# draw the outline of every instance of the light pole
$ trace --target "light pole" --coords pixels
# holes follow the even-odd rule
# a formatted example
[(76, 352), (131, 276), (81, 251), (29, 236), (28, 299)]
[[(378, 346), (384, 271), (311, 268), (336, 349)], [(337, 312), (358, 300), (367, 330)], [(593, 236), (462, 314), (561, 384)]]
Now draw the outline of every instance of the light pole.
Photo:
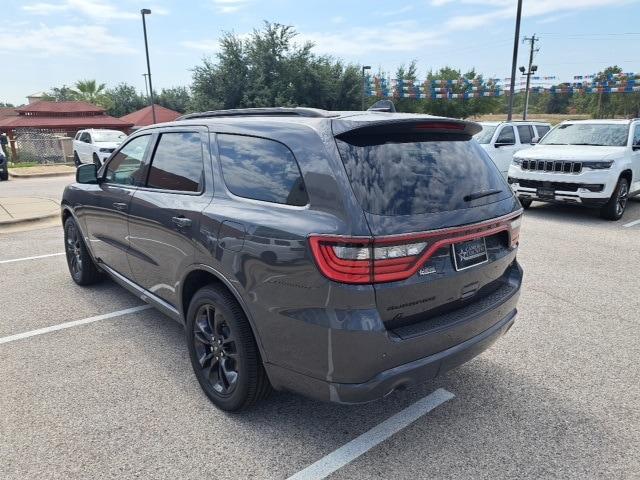
[(515, 84), (516, 66), (518, 53), (519, 37), (521, 19), (522, 7), (522, 0), (518, 0), (515, 32), (514, 41), (511, 75), (510, 84), (510, 94), (508, 106), (507, 121), (511, 121), (512, 117), (514, 97)]
[(154, 124), (156, 123), (155, 107), (154, 102), (154, 96), (153, 91), (150, 65), (148, 45), (146, 27), (145, 15), (151, 15), (151, 9), (141, 9), (141, 14), (142, 18), (143, 28), (145, 47), (147, 67), (148, 73), (147, 72), (148, 77), (151, 106), (152, 108), (152, 116)]
[(366, 80), (365, 73), (366, 71), (371, 69), (371, 66), (362, 66), (362, 109), (364, 112), (365, 108), (365, 100)]

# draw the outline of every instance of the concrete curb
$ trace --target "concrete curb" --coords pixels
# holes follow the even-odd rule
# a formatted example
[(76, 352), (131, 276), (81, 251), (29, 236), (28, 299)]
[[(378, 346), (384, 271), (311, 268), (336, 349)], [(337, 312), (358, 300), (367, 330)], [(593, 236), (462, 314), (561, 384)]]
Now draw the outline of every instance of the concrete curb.
[(54, 218), (59, 216), (61, 214), (58, 212), (51, 212), (53, 213), (37, 215), (32, 217), (28, 217), (8, 220), (0, 220), (0, 227), (6, 226), (10, 226), (24, 223), (35, 222), (49, 219)]
[(29, 174), (15, 173), (9, 168), (9, 176), (12, 178), (21, 178), (19, 179), (28, 178), (36, 178), (57, 177), (74, 175), (74, 172), (66, 172), (44, 173), (27, 173)]

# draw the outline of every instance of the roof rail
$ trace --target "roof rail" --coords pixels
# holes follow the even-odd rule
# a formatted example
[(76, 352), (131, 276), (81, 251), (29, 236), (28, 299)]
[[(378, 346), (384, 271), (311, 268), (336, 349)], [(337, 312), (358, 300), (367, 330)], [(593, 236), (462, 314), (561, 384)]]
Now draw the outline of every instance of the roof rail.
[(238, 109), (218, 110), (194, 113), (181, 116), (176, 120), (181, 120), (205, 118), (227, 117), (242, 116), (297, 116), (319, 118), (324, 118), (337, 117), (339, 113), (319, 109), (298, 107), (293, 108), (287, 107), (266, 107), (262, 108), (246, 108)]

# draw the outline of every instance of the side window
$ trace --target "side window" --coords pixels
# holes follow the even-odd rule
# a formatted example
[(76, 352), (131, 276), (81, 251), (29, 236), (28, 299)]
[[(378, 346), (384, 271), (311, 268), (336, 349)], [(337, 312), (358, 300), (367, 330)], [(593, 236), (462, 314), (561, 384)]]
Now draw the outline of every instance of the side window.
[(308, 203), (308, 197), (298, 164), (291, 151), (285, 146), (278, 142), (261, 138), (221, 134), (217, 136), (223, 176), (226, 186), (232, 193), (241, 197), (288, 205), (303, 206)]
[(82, 142), (87, 143), (88, 143), (88, 134), (87, 132), (83, 132), (80, 136), (79, 140)]
[(162, 133), (158, 142), (151, 164), (147, 183), (147, 187), (186, 192), (199, 192), (203, 184), (203, 156), (201, 140), (198, 132), (174, 132), (170, 133)]
[(531, 126), (529, 125), (519, 125), (518, 127), (517, 125), (518, 132), (520, 139), (520, 143), (523, 144), (530, 144), (533, 138), (533, 130)]
[(640, 146), (640, 123), (638, 123), (637, 125), (636, 123), (634, 134), (632, 145), (636, 146)]
[(514, 130), (512, 126), (505, 126), (501, 130), (497, 139), (495, 143), (500, 144), (515, 144), (515, 134)]
[(85, 139), (86, 143), (92, 144), (90, 143), (92, 143), (92, 139), (90, 134), (87, 131), (85, 134)]
[(131, 140), (116, 154), (112, 158), (107, 165), (105, 175), (105, 181), (112, 184), (129, 185), (140, 185), (144, 180), (144, 166), (142, 162), (150, 141), (151, 135), (142, 135)]
[(541, 139), (550, 129), (550, 127), (545, 125), (536, 125), (536, 128), (538, 133), (538, 137)]

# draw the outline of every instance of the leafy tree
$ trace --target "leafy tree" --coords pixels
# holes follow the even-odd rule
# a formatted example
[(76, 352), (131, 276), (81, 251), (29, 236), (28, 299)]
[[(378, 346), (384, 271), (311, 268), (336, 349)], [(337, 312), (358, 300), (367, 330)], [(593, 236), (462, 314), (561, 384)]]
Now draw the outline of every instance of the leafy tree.
[(105, 90), (104, 96), (108, 98), (110, 105), (107, 110), (107, 114), (117, 117), (121, 117), (145, 107), (148, 103), (145, 97), (138, 93), (135, 87), (123, 82), (112, 88)]
[(42, 97), (44, 100), (55, 101), (72, 101), (78, 99), (77, 92), (73, 89), (65, 84), (60, 87), (54, 87)]
[(0, 108), (14, 108), (15, 106), (14, 104), (5, 102), (0, 102)]
[(300, 45), (295, 43), (296, 31), (290, 26), (266, 22), (262, 29), (256, 30), (245, 40), (232, 33), (225, 34), (221, 40), (217, 61), (205, 57), (202, 64), (194, 68), (191, 90), (193, 95), (192, 110), (207, 110), (225, 108), (278, 106), (307, 106), (331, 109), (352, 109), (358, 106), (361, 92), (359, 67), (351, 65), (346, 65), (327, 56), (317, 56), (312, 52), (313, 44), (309, 42)]
[(178, 112), (183, 113), (187, 112), (191, 103), (191, 96), (188, 89), (185, 87), (173, 87), (166, 89), (162, 89), (159, 95), (155, 95), (155, 101), (160, 105)]
[(94, 104), (104, 106), (105, 100), (105, 93), (106, 85), (103, 83), (98, 85), (95, 79), (90, 80), (80, 80), (75, 83), (75, 90), (78, 99), (84, 101)]

